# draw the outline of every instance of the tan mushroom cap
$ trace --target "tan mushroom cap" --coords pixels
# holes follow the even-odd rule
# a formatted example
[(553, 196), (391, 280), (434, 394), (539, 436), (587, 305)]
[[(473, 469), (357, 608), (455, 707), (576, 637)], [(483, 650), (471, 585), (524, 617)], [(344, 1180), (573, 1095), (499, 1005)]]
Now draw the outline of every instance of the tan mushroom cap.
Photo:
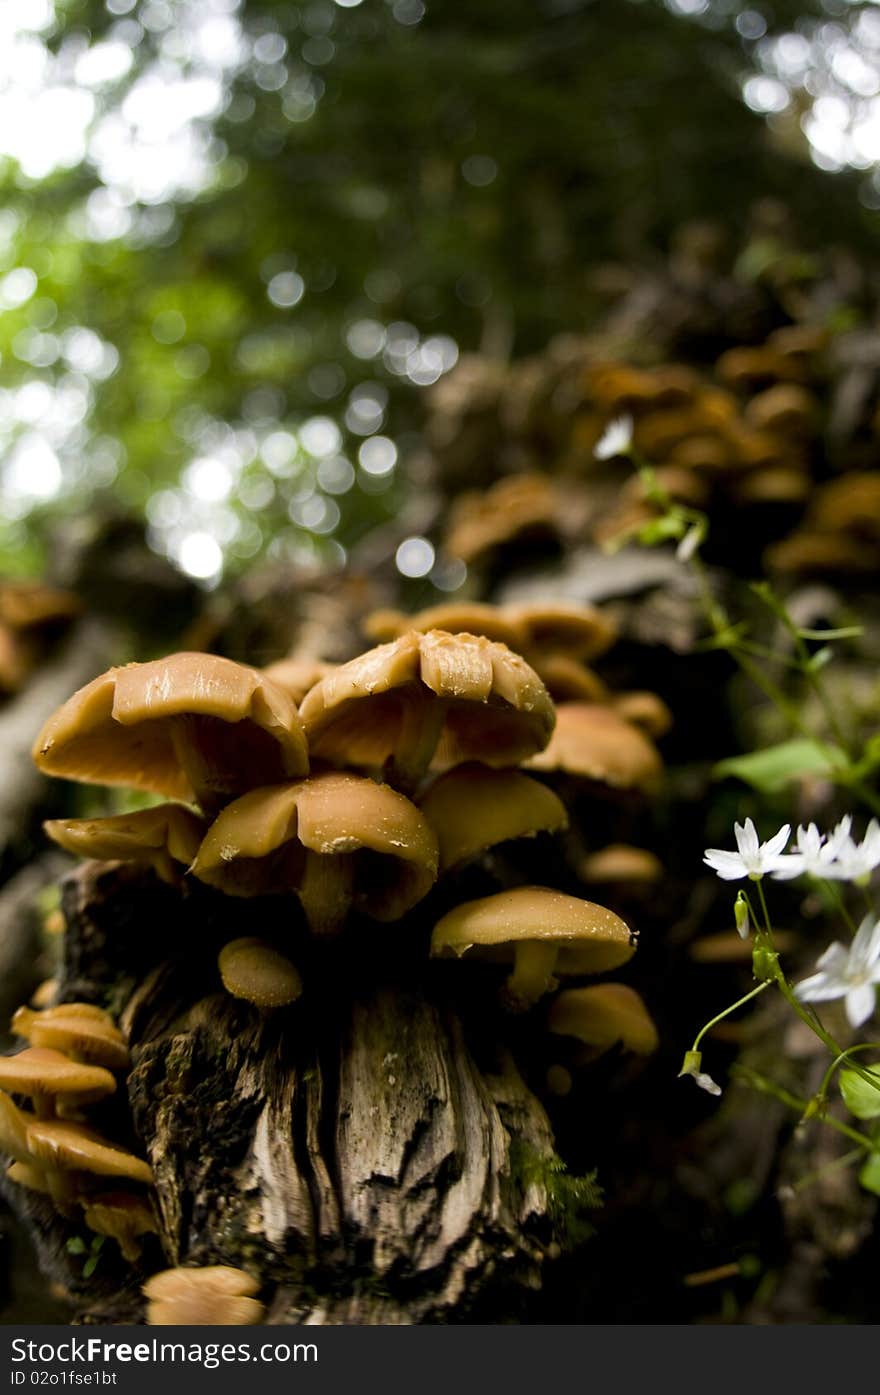
[(0, 692), (15, 693), (21, 688), (34, 666), (37, 658), (37, 651), (27, 636), (23, 636), (0, 621)]
[(565, 654), (551, 653), (540, 653), (531, 656), (532, 666), (546, 687), (555, 703), (570, 701), (581, 701), (603, 703), (609, 700), (609, 691), (605, 683), (592, 669)]
[(547, 1024), (549, 1031), (555, 1034), (574, 1037), (602, 1053), (619, 1042), (628, 1050), (638, 1054), (648, 1055), (657, 1049), (659, 1038), (656, 1027), (638, 993), (627, 985), (616, 983), (605, 983), (562, 991), (554, 1000), (549, 1009)]
[(8, 1095), (0, 1091), (0, 1152), (21, 1163), (30, 1163), (31, 1159), (27, 1143), (27, 1125), (33, 1118), (19, 1109)]
[(72, 592), (37, 582), (5, 582), (0, 587), (0, 622), (15, 629), (26, 629), (71, 619), (82, 611), (82, 601)]
[(280, 660), (265, 667), (262, 671), (265, 677), (285, 691), (292, 700), (298, 705), (306, 694), (313, 686), (334, 669), (335, 665), (312, 657), (294, 655)]
[(28, 1144), (31, 1155), (36, 1161), (66, 1171), (81, 1171), (103, 1176), (123, 1177), (149, 1185), (153, 1182), (152, 1172), (147, 1162), (86, 1127), (74, 1122), (50, 1120), (30, 1122), (27, 1129)]
[(420, 801), (420, 808), (438, 837), (440, 870), (444, 871), (488, 848), (511, 840), (564, 829), (568, 822), (566, 808), (552, 790), (521, 772), (493, 770), (476, 762), (456, 767), (436, 779)]
[(782, 503), (798, 503), (807, 498), (812, 487), (810, 476), (801, 468), (772, 467), (754, 471), (736, 480), (732, 491), (738, 503), (745, 504)]
[(591, 606), (547, 602), (511, 607), (508, 613), (524, 634), (525, 653), (535, 650), (557, 654), (563, 653), (574, 659), (589, 660), (606, 651), (617, 639), (617, 629), (602, 612)]
[(353, 901), (374, 918), (388, 921), (399, 917), (425, 895), (436, 878), (438, 852), (436, 836), (419, 810), (403, 794), (362, 776), (332, 770), (295, 783), (250, 792), (226, 807), (209, 829), (191, 870), (196, 877), (234, 896), (297, 893), (315, 931), (336, 929)]
[(218, 965), (224, 987), (231, 996), (245, 1000), (263, 1009), (282, 1007), (296, 1000), (302, 993), (302, 978), (294, 963), (265, 941), (255, 937), (242, 937), (227, 943), (218, 955)]
[(151, 1206), (143, 1197), (128, 1192), (111, 1192), (92, 1195), (82, 1201), (85, 1222), (88, 1228), (97, 1234), (116, 1240), (124, 1258), (134, 1263), (140, 1258), (141, 1250), (140, 1237), (150, 1233), (157, 1233), (157, 1225)]
[(52, 1189), (46, 1173), (31, 1162), (19, 1160), (11, 1164), (6, 1170), (5, 1176), (17, 1185), (42, 1193), (52, 1195)]
[(363, 627), (366, 634), (377, 642), (394, 641), (410, 631), (425, 633), (433, 629), (453, 634), (471, 634), (504, 644), (516, 651), (520, 651), (525, 641), (525, 634), (506, 610), (487, 603), (461, 601), (438, 604), (411, 615), (395, 610), (378, 610), (368, 615)]
[(874, 573), (880, 564), (880, 553), (876, 545), (839, 533), (804, 530), (796, 530), (790, 536), (767, 548), (764, 557), (769, 570), (787, 573)]
[(609, 845), (584, 857), (580, 867), (580, 876), (586, 882), (594, 884), (619, 883), (650, 883), (660, 880), (663, 875), (663, 866), (659, 858), (648, 850), (621, 843)]
[(165, 1270), (151, 1277), (143, 1286), (142, 1291), (148, 1299), (146, 1319), (148, 1325), (254, 1325), (264, 1321), (265, 1307), (252, 1296), (259, 1288), (259, 1283), (245, 1272), (228, 1266), (206, 1266), (202, 1268), (177, 1268)]
[(479, 636), (431, 631), (410, 633), (347, 662), (313, 688), (302, 703), (301, 714), (313, 755), (339, 763), (381, 768), (391, 758), (402, 782), (415, 783), (433, 761), (440, 768), (475, 759), (492, 766), (512, 766), (546, 745), (554, 724), (554, 706), (543, 684), (526, 662), (504, 645)]
[(83, 1100), (97, 1100), (116, 1091), (116, 1082), (109, 1070), (98, 1066), (74, 1062), (57, 1050), (45, 1047), (30, 1046), (16, 1055), (0, 1058), (0, 1088), (32, 1098), (36, 1104), (39, 1099), (73, 1095)]
[(658, 694), (645, 690), (635, 690), (614, 695), (612, 702), (613, 709), (627, 721), (642, 729), (650, 736), (656, 738), (661, 737), (671, 729), (673, 722), (672, 714), (668, 706)]
[(564, 703), (557, 706), (557, 726), (547, 748), (527, 762), (529, 768), (545, 771), (559, 770), (622, 789), (652, 789), (658, 782), (662, 769), (661, 759), (652, 742), (642, 731), (611, 708), (596, 704)]
[(495, 483), (484, 493), (467, 493), (456, 500), (450, 512), (450, 522), (444, 540), (445, 550), (469, 565), (500, 547), (528, 534), (558, 532), (560, 505), (556, 484), (549, 477), (539, 474), (507, 476)]
[(214, 655), (183, 652), (158, 660), (109, 670), (73, 695), (47, 722), (34, 745), (34, 760), (44, 773), (74, 780), (132, 787), (187, 801), (212, 804), (260, 784), (307, 773), (308, 759), (305, 739), (293, 700), (257, 670)]
[(749, 424), (760, 431), (805, 433), (809, 434), (815, 423), (818, 403), (812, 393), (797, 384), (787, 383), (773, 385), (752, 398), (745, 408), (745, 417)]
[(873, 539), (880, 537), (880, 473), (876, 472), (850, 472), (837, 479), (827, 482), (816, 491), (809, 510), (805, 527), (832, 533), (847, 532)]
[(530, 1006), (556, 985), (556, 977), (598, 973), (619, 967), (633, 956), (637, 939), (623, 920), (605, 907), (541, 886), (525, 886), (461, 904), (448, 913), (435, 925), (431, 941), (432, 957), (469, 954), (515, 964), (504, 990), (511, 1005), (518, 1007)]
[(35, 1011), (28, 1007), (19, 1007), (12, 1019), (12, 1029), (15, 1034), (28, 1040), (33, 1047), (56, 1049), (75, 1061), (121, 1070), (129, 1064), (129, 1053), (123, 1035), (109, 1014), (88, 1004), (68, 1003)]
[(189, 867), (208, 828), (205, 820), (183, 805), (169, 803), (105, 818), (48, 820), (42, 826), (49, 837), (67, 851), (76, 856), (104, 860), (129, 861), (151, 865), (162, 879), (173, 883), (179, 879), (181, 867)]

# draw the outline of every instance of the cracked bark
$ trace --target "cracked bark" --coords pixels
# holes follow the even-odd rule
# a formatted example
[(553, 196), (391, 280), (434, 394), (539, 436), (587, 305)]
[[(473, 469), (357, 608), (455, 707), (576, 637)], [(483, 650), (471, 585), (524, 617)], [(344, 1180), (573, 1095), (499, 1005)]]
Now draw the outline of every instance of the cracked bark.
[[(462, 966), (426, 963), (427, 926), (354, 924), (344, 940), (317, 945), (304, 934), (287, 900), (237, 902), (197, 886), (180, 893), (130, 868), (91, 863), (70, 874), (62, 892), (67, 928), (61, 998), (98, 1001), (118, 1014), (132, 1046), (127, 1122), (118, 1103), (100, 1126), (117, 1138), (125, 1130), (154, 1166), (161, 1237), (144, 1251), (147, 1271), (169, 1264), (232, 1263), (260, 1275), (270, 1323), (357, 1324), (467, 1321), (479, 1301), (502, 1313), (540, 1280), (542, 1260), (554, 1249), (549, 1200), (542, 1182), (531, 1180), (554, 1151), (548, 1119), (498, 1040), (498, 1020), (483, 998), (461, 1002)], [(257, 930), (286, 946), (303, 969), (307, 993), (289, 1008), (266, 1015), (218, 990), (215, 953), (227, 939)], [(70, 1233), (39, 1197), (7, 1185), (7, 1193), (46, 1224), (42, 1259), (73, 1290), (85, 1321), (142, 1321), (141, 1271), (125, 1271), (114, 1252), (103, 1258), (94, 1280), (84, 1283), (63, 1248)]]

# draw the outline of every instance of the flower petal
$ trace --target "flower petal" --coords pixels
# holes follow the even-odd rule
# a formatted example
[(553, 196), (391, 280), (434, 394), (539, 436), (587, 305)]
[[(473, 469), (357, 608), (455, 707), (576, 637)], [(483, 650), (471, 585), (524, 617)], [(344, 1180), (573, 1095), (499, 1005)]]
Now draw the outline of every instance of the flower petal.
[(823, 973), (818, 973), (800, 982), (794, 989), (795, 995), (799, 1000), (807, 1002), (830, 1001), (844, 996), (849, 990), (848, 985), (836, 977), (832, 977)]
[(849, 954), (849, 971), (854, 975), (863, 974), (872, 968), (880, 956), (880, 920), (869, 914), (863, 920), (853, 940)]
[(734, 828), (735, 837), (739, 853), (745, 858), (758, 856), (759, 848), (759, 841), (755, 826), (751, 818), (747, 818), (743, 825), (735, 823)]
[(703, 861), (720, 877), (725, 880), (740, 879), (748, 875), (747, 871), (742, 858), (739, 854), (719, 849), (707, 849), (704, 856)]
[(874, 1011), (876, 999), (876, 991), (872, 984), (861, 984), (849, 990), (847, 994), (845, 1004), (847, 1017), (852, 1028), (858, 1028), (871, 1016)]
[(764, 843), (761, 850), (764, 855), (771, 858), (779, 856), (786, 847), (789, 841), (791, 833), (791, 826), (786, 823), (771, 839)]

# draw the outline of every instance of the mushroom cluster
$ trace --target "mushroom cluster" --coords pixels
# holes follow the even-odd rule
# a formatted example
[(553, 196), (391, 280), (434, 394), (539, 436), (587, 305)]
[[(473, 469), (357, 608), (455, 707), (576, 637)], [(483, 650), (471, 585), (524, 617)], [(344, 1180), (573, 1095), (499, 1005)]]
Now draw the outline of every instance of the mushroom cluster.
[(38, 1009), (21, 1006), (12, 1018), (12, 1031), (28, 1044), (18, 1053), (0, 1058), (0, 1150), (12, 1159), (5, 1175), (16, 1185), (49, 1195), (56, 1209), (69, 1219), (79, 1212), (87, 1228), (97, 1235), (115, 1238), (125, 1259), (135, 1261), (140, 1257), (142, 1236), (156, 1230), (149, 1192), (153, 1178), (147, 1162), (85, 1123), (86, 1111), (117, 1092), (117, 1075), (128, 1068), (129, 1055), (124, 1036), (106, 1011), (86, 1002), (70, 1002)]

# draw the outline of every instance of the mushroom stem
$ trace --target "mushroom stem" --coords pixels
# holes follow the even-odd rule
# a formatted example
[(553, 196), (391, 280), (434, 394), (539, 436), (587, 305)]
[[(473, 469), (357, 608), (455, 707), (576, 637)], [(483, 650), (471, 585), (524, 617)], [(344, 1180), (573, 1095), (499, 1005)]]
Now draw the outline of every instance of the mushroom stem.
[(502, 992), (505, 1005), (512, 1010), (521, 1011), (529, 1008), (557, 984), (552, 974), (556, 964), (558, 947), (552, 943), (528, 940), (517, 943), (515, 947), (513, 970), (506, 981)]
[(169, 724), (170, 735), (176, 759), (195, 793), (199, 807), (209, 817), (217, 816), (230, 797), (229, 793), (220, 787), (223, 783), (219, 777), (216, 753), (212, 751), (212, 733), (211, 725), (206, 718), (183, 714), (180, 719)]
[(402, 695), (404, 707), (397, 746), (389, 763), (388, 778), (390, 783), (405, 793), (411, 794), (417, 787), (429, 768), (440, 738), (446, 718), (446, 704), (443, 699), (425, 689), (418, 689)]
[(354, 887), (354, 859), (352, 854), (342, 854), (331, 857), (306, 849), (302, 877), (297, 893), (310, 928), (315, 935), (332, 935), (339, 931), (352, 902)]

